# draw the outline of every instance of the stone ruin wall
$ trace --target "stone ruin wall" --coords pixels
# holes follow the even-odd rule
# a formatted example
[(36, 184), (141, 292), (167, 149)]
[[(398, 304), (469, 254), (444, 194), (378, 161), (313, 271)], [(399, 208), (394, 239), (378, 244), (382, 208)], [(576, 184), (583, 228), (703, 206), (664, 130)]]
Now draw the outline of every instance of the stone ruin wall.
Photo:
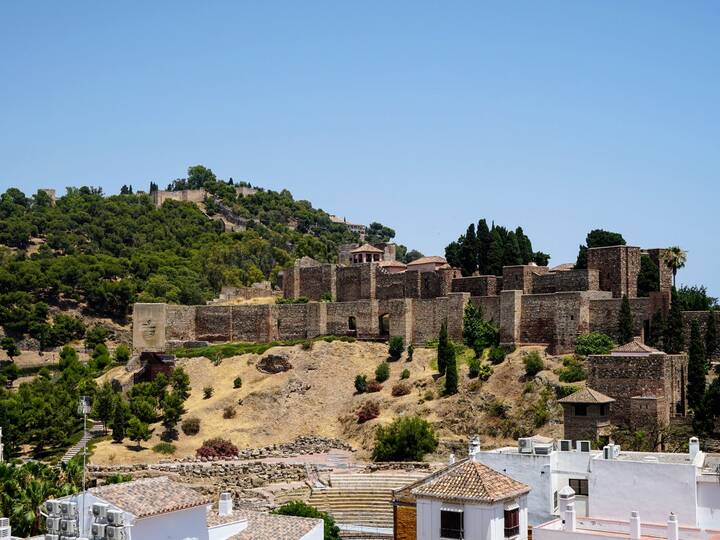
[[(601, 332), (610, 336), (617, 342), (619, 338), (618, 320), (622, 302), (622, 298), (608, 298), (604, 299), (597, 299), (590, 302), (589, 311), (590, 320), (589, 331), (594, 332)], [(654, 312), (652, 308), (654, 302), (649, 298), (630, 298), (629, 300), (633, 317), (633, 332), (635, 336), (644, 336), (646, 322), (650, 321)]]
[[(690, 343), (690, 333), (692, 322), (696, 320), (699, 324), (701, 335), (704, 339), (707, 328), (707, 323), (711, 312), (703, 311), (687, 311), (682, 313), (683, 319), (684, 336), (686, 345)], [(716, 327), (720, 333), (720, 311), (715, 311), (714, 314)], [(720, 346), (716, 350), (711, 352), (711, 356), (715, 358), (720, 357)]]

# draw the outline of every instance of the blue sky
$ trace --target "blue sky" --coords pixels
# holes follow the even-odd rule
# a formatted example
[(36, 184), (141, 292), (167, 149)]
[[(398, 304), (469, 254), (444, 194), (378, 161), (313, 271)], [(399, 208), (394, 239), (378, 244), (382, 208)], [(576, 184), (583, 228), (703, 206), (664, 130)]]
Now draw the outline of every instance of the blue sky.
[(559, 2), (121, 2), (3, 2), (0, 6), (0, 189), (15, 185), (30, 193), (41, 187), (95, 184), (114, 194), (124, 182), (145, 189), (152, 179), (162, 185), (184, 174), (188, 165), (202, 163), (220, 175), (292, 193), (356, 222), (379, 221), (396, 228), (398, 241), (429, 254), (442, 253), (445, 245), (481, 216), (508, 226), (522, 225), (536, 248), (553, 254), (551, 265), (573, 260), (588, 230), (598, 227), (622, 232), (629, 243), (651, 248), (677, 244), (689, 251), (688, 267), (678, 275), (680, 283), (703, 283), (720, 296), (720, 252), (717, 248), (720, 150), (720, 6), (717, 2), (571, 1)]

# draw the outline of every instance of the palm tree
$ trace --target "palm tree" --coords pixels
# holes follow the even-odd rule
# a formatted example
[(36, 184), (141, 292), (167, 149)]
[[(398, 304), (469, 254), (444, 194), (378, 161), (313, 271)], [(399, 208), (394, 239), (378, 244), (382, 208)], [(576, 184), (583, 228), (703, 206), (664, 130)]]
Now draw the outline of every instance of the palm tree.
[(685, 266), (687, 259), (687, 252), (683, 250), (678, 246), (674, 246), (667, 248), (664, 259), (668, 267), (672, 270), (673, 276), (673, 288), (675, 285), (677, 271)]

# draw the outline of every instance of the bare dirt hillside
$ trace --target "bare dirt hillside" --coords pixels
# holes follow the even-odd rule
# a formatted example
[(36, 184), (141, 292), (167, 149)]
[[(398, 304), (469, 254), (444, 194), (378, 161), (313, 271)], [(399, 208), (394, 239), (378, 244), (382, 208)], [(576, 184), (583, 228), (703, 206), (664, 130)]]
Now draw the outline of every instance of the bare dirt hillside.
[[(398, 361), (390, 363), (390, 377), (380, 392), (356, 395), (354, 384), (355, 375), (365, 374), (372, 380), (376, 366), (387, 358), (387, 345), (379, 343), (316, 342), (309, 351), (299, 346), (273, 348), (263, 355), (248, 354), (225, 359), (217, 366), (205, 358), (183, 359), (178, 362), (188, 371), (193, 391), (186, 404), (187, 412), (184, 418), (195, 416), (202, 421), (199, 435), (187, 436), (181, 432), (175, 457), (191, 456), (206, 438), (219, 437), (230, 439), (241, 448), (253, 448), (289, 441), (307, 434), (344, 439), (359, 451), (358, 457), (367, 457), (371, 449), (375, 428), (401, 415), (419, 415), (434, 423), (441, 438), (440, 452), (448, 452), (453, 444), (464, 445), (471, 434), (480, 433), (487, 446), (503, 441), (510, 442), (517, 436), (532, 433), (560, 435), (559, 408), (548, 385), (557, 384), (557, 378), (552, 372), (559, 364), (555, 359), (546, 359), (547, 369), (531, 380), (525, 376), (522, 360), (523, 351), (517, 351), (495, 368), (494, 374), (484, 383), (468, 378), (466, 364), (460, 364), (461, 390), (456, 396), (442, 397), (443, 379), (435, 380), (435, 349), (417, 348), (413, 360), (408, 362), (405, 355)], [(155, 462), (162, 457), (150, 449), (159, 442), (161, 427), (157, 425), (152, 439), (144, 444), (141, 451), (132, 450), (133, 443), (115, 444), (107, 440), (96, 447), (92, 460), (97, 463)], [(255, 366), (260, 359), (270, 354), (286, 355), (292, 365), (289, 371), (273, 374), (263, 373)], [(380, 404), (380, 417), (359, 425), (355, 413), (368, 399)], [(391, 391), (405, 368), (411, 373), (406, 382), (412, 387), (408, 395), (393, 397)], [(548, 411), (547, 421), (537, 428), (533, 420), (538, 407)], [(236, 407), (236, 417), (229, 419), (222, 417), (225, 407)], [(232, 381), (239, 375), (242, 379), (242, 387), (234, 390)], [(213, 396), (204, 400), (203, 388), (213, 387)]]

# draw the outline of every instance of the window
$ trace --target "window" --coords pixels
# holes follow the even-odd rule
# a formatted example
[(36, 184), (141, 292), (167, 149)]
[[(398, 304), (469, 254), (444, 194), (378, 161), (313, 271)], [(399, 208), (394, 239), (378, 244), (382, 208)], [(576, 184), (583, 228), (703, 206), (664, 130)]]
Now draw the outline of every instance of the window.
[(569, 483), (570, 487), (574, 490), (576, 495), (583, 496), (588, 496), (589, 492), (588, 491), (588, 479), (569, 479)]
[(518, 507), (504, 511), (504, 534), (505, 538), (511, 538), (520, 534), (519, 509)]
[(441, 526), (440, 535), (442, 538), (455, 539), (463, 539), (463, 511), (441, 510)]
[(585, 404), (575, 404), (574, 408), (575, 414), (575, 416), (587, 416), (587, 405)]
[(606, 404), (602, 404), (601, 406), (600, 404), (600, 416), (604, 416), (603, 417), (608, 415), (608, 407)]
[(353, 331), (357, 329), (356, 319), (354, 316), (350, 316), (348, 319), (348, 329), (351, 331)]

